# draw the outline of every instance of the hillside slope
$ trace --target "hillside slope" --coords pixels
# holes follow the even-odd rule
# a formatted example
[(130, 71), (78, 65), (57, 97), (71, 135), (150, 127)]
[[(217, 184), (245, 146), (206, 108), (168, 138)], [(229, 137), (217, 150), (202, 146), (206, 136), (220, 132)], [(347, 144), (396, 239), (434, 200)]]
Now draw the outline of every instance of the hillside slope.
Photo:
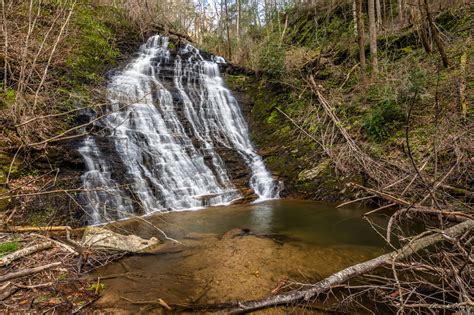
[[(378, 76), (374, 76), (365, 83), (361, 81), (358, 58), (358, 49), (349, 5), (318, 16), (311, 10), (295, 10), (288, 13), (289, 18), (284, 42), (278, 45), (271, 36), (260, 53), (260, 74), (257, 78), (253, 76), (229, 74), (227, 78), (228, 84), (242, 95), (241, 99), (251, 110), (249, 117), (255, 141), (260, 147), (268, 166), (286, 182), (285, 196), (330, 200), (346, 199), (358, 191), (349, 190), (346, 184), (350, 182), (378, 187), (389, 185), (413, 171), (410, 154), (429, 182), (443, 177), (443, 183), (452, 188), (448, 193), (463, 197), (462, 189), (456, 191), (455, 186), (472, 191), (473, 185), (472, 145), (473, 93), (473, 65), (474, 49), (471, 31), (474, 10), (472, 6), (438, 12), (436, 22), (442, 32), (451, 65), (448, 69), (442, 67), (438, 53), (434, 47), (431, 54), (425, 53), (415, 25), (380, 34), (378, 38), (380, 71)], [(359, 162), (341, 131), (354, 141), (368, 158), (381, 167), (377, 175), (370, 166)], [(318, 91), (338, 120), (335, 124), (324, 110)], [(462, 92), (469, 111), (464, 115), (460, 98)], [(402, 181), (392, 189), (402, 191), (407, 182)], [(408, 154), (406, 132), (411, 152)], [(422, 183), (414, 183), (421, 189)], [(368, 43), (365, 52), (369, 54)]]

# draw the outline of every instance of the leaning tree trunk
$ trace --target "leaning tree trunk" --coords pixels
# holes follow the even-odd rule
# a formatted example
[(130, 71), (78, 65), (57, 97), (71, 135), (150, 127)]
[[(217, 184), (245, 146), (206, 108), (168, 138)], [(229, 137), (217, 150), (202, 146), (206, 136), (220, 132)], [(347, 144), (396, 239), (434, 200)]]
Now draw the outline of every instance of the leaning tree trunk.
[(449, 64), (447, 56), (437, 28), (434, 23), (431, 13), (430, 13), (428, 4), (427, 0), (424, 0), (424, 7), (429, 26), (430, 26), (431, 33), (435, 42), (441, 57), (443, 65), (446, 69), (449, 65)]

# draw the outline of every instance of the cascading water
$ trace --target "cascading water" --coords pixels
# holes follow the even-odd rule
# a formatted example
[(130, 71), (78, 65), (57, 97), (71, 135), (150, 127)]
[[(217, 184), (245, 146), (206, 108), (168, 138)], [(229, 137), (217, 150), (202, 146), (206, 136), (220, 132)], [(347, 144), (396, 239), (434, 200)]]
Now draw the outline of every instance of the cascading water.
[(261, 157), (255, 152), (248, 135), (248, 129), (237, 102), (229, 90), (225, 88), (219, 73), (219, 63), (226, 62), (220, 57), (211, 56), (207, 61), (197, 49), (190, 45), (182, 45), (176, 53), (172, 53), (168, 47), (168, 38), (157, 35), (152, 37), (140, 48), (139, 56), (120, 73), (114, 76), (108, 86), (108, 97), (110, 105), (105, 114), (94, 126), (101, 131), (93, 136), (87, 136), (79, 150), (85, 161), (87, 171), (82, 177), (85, 202), (91, 211), (92, 224), (130, 216), (140, 210), (146, 213), (165, 210), (200, 208), (205, 201), (205, 205), (224, 205), (242, 197), (232, 181), (224, 160), (218, 149), (223, 148), (235, 151), (246, 164), (250, 174), (249, 185), (260, 199), (278, 198), (278, 186), (266, 169)]

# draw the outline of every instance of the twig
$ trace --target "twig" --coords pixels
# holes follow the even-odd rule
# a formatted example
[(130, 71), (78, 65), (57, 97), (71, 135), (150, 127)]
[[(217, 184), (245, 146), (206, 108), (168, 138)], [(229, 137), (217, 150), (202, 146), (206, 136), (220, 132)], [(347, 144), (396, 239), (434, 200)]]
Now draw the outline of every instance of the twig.
[(23, 145), (22, 143), (19, 148), (17, 150), (14, 156), (13, 157), (11, 162), (9, 168), (7, 176), (5, 183), (7, 186), (9, 183), (9, 181), (12, 169), (17, 156), (21, 149), (22, 149)]
[(33, 106), (33, 111), (36, 107), (39, 93), (45, 81), (53, 56), (60, 41), (62, 37), (62, 35), (68, 24), (74, 10), (77, 0), (74, 0), (74, 1), (71, 6), (69, 13), (67, 16), (65, 21), (61, 27), (58, 35), (53, 45), (41, 79), (35, 94)]
[(168, 310), (170, 310), (171, 312), (172, 309), (164, 300), (160, 298), (156, 301), (134, 301), (125, 297), (121, 296), (121, 298), (131, 303), (131, 304), (140, 305), (160, 305)]
[(3, 286), (2, 287), (0, 291), (2, 291), (0, 294), (0, 301), (2, 301), (6, 299), (17, 291), (18, 291), (18, 289), (15, 285), (14, 287), (10, 281)]
[(94, 298), (88, 302), (80, 306), (74, 310), (73, 309), (72, 314), (76, 314), (78, 313), (83, 309), (87, 307), (92, 304), (100, 298), (98, 297), (96, 297)]
[(363, 214), (365, 215), (363, 216), (367, 216), (375, 213), (380, 211), (397, 205), (396, 203), (392, 203), (385, 205), (376, 209), (369, 211)]
[(337, 206), (336, 208), (338, 208), (354, 203), (369, 199), (371, 199), (377, 196), (373, 195), (371, 196), (362, 197), (354, 200), (353, 200), (345, 202)]
[(13, 285), (19, 288), (26, 289), (33, 289), (45, 287), (49, 287), (54, 284), (52, 283), (54, 282), (49, 282), (47, 283), (42, 283), (34, 285), (29, 285), (15, 284)]
[(52, 242), (61, 247), (67, 251), (75, 255), (77, 255), (80, 253), (74, 249), (70, 246), (65, 244), (64, 243), (49, 237), (44, 236), (40, 234), (32, 234), (35, 236), (44, 239), (46, 239)]
[(342, 89), (347, 82), (349, 78), (352, 73), (359, 65), (359, 63), (358, 63), (352, 67), (348, 73), (344, 81), (339, 88), (339, 90), (343, 90)]
[(441, 208), (440, 207), (435, 197), (431, 187), (427, 184), (422, 175), (414, 160), (411, 148), (409, 137), (410, 120), (414, 105), (416, 99), (418, 94), (416, 91), (412, 98), (412, 101), (409, 107), (406, 120), (405, 134), (405, 138), (407, 149), (407, 153), (411, 163), (416, 173), (420, 179), (423, 183), (425, 187), (428, 191), (433, 201), (439, 210)]

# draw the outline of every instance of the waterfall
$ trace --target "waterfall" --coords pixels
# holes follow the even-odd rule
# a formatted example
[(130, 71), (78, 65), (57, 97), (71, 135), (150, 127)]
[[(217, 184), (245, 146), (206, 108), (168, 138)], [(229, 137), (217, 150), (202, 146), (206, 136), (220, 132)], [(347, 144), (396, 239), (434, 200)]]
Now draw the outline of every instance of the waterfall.
[(142, 45), (136, 58), (121, 72), (112, 77), (108, 86), (108, 96), (109, 104), (103, 116), (94, 123), (94, 133), (85, 138), (79, 150), (85, 162), (86, 171), (82, 176), (84, 191), (82, 197), (90, 212), (93, 223), (128, 217), (136, 213), (149, 213), (166, 210), (194, 209), (207, 205), (226, 205), (242, 197), (241, 189), (235, 185), (221, 152), (230, 150), (236, 153), (245, 164), (248, 170), (247, 186), (253, 190), (260, 200), (278, 198), (278, 186), (266, 168), (262, 159), (256, 152), (249, 138), (247, 125), (236, 100), (224, 84), (219, 72), (219, 63), (226, 63), (222, 57), (204, 55), (196, 48), (190, 45), (182, 45), (175, 49), (169, 49), (168, 37), (156, 35), (151, 37)]

